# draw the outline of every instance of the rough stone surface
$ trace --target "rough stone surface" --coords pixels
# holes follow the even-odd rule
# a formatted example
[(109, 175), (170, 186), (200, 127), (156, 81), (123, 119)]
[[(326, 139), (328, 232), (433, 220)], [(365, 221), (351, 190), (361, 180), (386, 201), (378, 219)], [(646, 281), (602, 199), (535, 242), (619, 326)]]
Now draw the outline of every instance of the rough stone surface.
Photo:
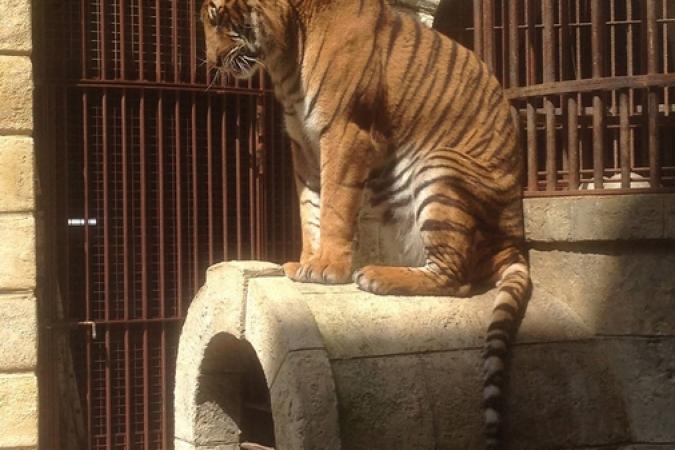
[(6, 295), (0, 295), (0, 371), (32, 370), (36, 367), (37, 341), (36, 302), (34, 296)]
[(280, 271), (278, 265), (262, 262), (229, 262), (212, 266), (207, 272), (206, 284), (202, 287), (193, 301), (185, 321), (178, 351), (176, 374), (176, 386), (174, 400), (176, 442), (199, 444), (205, 443), (199, 436), (209, 437), (212, 430), (209, 425), (202, 420), (203, 416), (218, 411), (210, 410), (208, 403), (200, 410), (200, 405), (206, 404), (208, 399), (198, 399), (203, 358), (214, 337), (221, 335), (231, 336), (235, 340), (243, 336), (245, 313), (244, 303), (250, 278)]
[(605, 342), (602, 347), (618, 377), (618, 384), (623, 387), (622, 392), (628, 415), (630, 419), (633, 442), (672, 442), (675, 447), (675, 340), (672, 336), (668, 339), (650, 338), (634, 338), (616, 339)]
[(23, 56), (0, 56), (0, 100), (0, 131), (7, 131), (30, 132), (33, 127), (33, 97), (32, 67), (30, 58)]
[(31, 373), (17, 373), (15, 374), (0, 374), (0, 431), (0, 447), (12, 447), (35, 446), (37, 442), (38, 411), (37, 382), (35, 375)]
[(675, 221), (673, 217), (675, 194), (636, 194), (619, 196), (615, 195), (582, 196), (558, 198), (532, 198), (524, 200), (524, 210), (526, 234), (529, 241), (549, 242), (620, 241), (642, 239), (667, 239), (675, 236)]
[[(259, 361), (269, 387), (277, 450), (407, 448), (483, 449), (481, 398), (482, 346), (495, 290), (470, 298), (377, 296), (360, 291), (353, 285), (334, 286), (294, 283), (282, 277), (251, 278), (246, 289), (240, 289), (241, 269), (233, 270), (226, 265), (213, 270), (190, 310), (181, 340), (178, 361), (191, 348), (191, 363), (217, 375), (222, 368), (241, 365), (230, 361), (231, 350), (219, 349), (199, 363), (205, 351), (187, 345), (195, 332), (203, 343), (215, 332), (214, 323), (228, 323), (249, 343)], [(506, 435), (513, 449), (568, 448), (615, 448), (638, 450), (669, 447), (675, 440), (675, 347), (674, 288), (675, 258), (667, 246), (622, 244), (617, 246), (582, 244), (583, 252), (531, 250), (534, 290), (513, 351), (510, 370)], [(238, 403), (231, 387), (239, 382), (218, 376), (225, 385), (211, 384), (228, 403)], [(192, 378), (181, 375), (178, 371), (176, 399)], [(229, 407), (221, 405), (212, 418), (222, 432), (222, 413)], [(227, 293), (228, 286), (244, 297), (237, 301)], [(235, 308), (213, 307), (212, 302), (239, 305)], [(221, 369), (213, 370), (205, 361), (220, 361)], [(237, 422), (236, 408), (230, 408), (227, 414)], [(218, 318), (211, 314), (230, 314), (234, 319)], [(193, 421), (181, 426), (203, 427)], [(227, 436), (219, 444), (231, 442)]]
[(273, 415), (275, 420), (276, 449), (311, 449), (334, 450), (341, 449), (338, 420), (338, 405), (332, 371), (324, 349), (294, 351), (287, 354), (284, 362), (270, 389)]
[(0, 52), (30, 52), (32, 44), (31, 27), (31, 2), (28, 0), (0, 0), (0, 8), (3, 12), (3, 23), (0, 29)]
[[(641, 244), (624, 248), (615, 245), (610, 249), (587, 249), (586, 253), (556, 250), (547, 251), (530, 250), (530, 259), (534, 289), (537, 299), (548, 301), (561, 301), (589, 327), (593, 333), (609, 335), (675, 335), (675, 253), (672, 245), (660, 244), (651, 245)], [(529, 316), (524, 322), (525, 327), (529, 321)]]
[(0, 289), (7, 290), (31, 290), (35, 287), (36, 279), (35, 223), (32, 215), (24, 214), (1, 214), (0, 219), (0, 272)]
[(26, 211), (34, 208), (34, 200), (33, 142), (32, 138), (15, 136), (0, 136), (0, 194), (0, 212), (13, 211)]

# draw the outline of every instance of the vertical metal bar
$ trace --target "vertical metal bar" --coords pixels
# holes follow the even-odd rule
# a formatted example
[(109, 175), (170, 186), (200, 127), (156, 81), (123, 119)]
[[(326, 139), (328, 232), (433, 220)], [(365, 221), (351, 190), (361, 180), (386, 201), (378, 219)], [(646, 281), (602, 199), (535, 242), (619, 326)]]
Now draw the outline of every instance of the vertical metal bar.
[(473, 16), (474, 38), (474, 51), (482, 58), (484, 57), (483, 50), (483, 0), (474, 0)]
[(249, 95), (248, 100), (248, 157), (249, 162), (248, 167), (248, 196), (249, 204), (248, 208), (249, 212), (249, 230), (250, 252), (250, 257), (254, 259), (256, 244), (255, 239), (256, 233), (255, 226), (256, 222), (255, 195), (255, 180), (256, 174), (255, 159), (255, 138), (254, 134), (255, 126), (255, 105), (253, 96)]
[(171, 2), (172, 24), (172, 54), (174, 74), (173, 79), (174, 83), (179, 83), (179, 78), (180, 70), (178, 61), (178, 51), (179, 47), (178, 38), (178, 25), (177, 10), (178, 6), (177, 2)]
[(519, 86), (519, 70), (520, 48), (519, 42), (518, 15), (518, 0), (509, 0), (508, 5), (508, 21), (509, 43), (509, 87), (515, 87)]
[[(130, 316), (130, 292), (129, 281), (130, 283), (129, 264), (130, 260), (129, 255), (129, 216), (128, 218), (129, 207), (128, 202), (129, 198), (128, 179), (128, 163), (127, 106), (127, 93), (125, 88), (122, 92), (121, 107), (122, 171), (123, 245), (123, 286), (124, 304), (123, 316), (124, 320), (129, 320)], [(131, 379), (129, 357), (129, 342), (128, 329), (125, 329), (123, 338), (125, 350), (124, 359), (125, 381), (125, 422), (126, 444), (127, 449), (131, 448), (130, 440), (132, 435), (131, 418), (131, 406), (130, 402), (131, 390)]]
[(175, 243), (176, 247), (176, 303), (177, 310), (176, 313), (178, 317), (182, 317), (182, 301), (183, 289), (182, 282), (183, 278), (182, 255), (182, 215), (181, 168), (181, 134), (180, 111), (181, 105), (180, 98), (180, 94), (176, 94), (175, 101), (175, 109), (174, 113), (175, 127), (175, 208), (176, 234), (176, 239)]
[[(145, 92), (141, 92), (139, 107), (139, 143), (140, 147), (139, 152), (140, 184), (141, 256), (141, 285), (142, 315), (143, 319), (149, 319), (148, 278), (148, 266), (147, 243), (148, 228), (147, 225), (147, 185), (146, 148), (145, 131), (146, 127), (145, 118)], [(144, 428), (144, 446), (145, 450), (149, 450), (150, 446), (150, 404), (149, 385), (150, 381), (149, 370), (148, 325), (144, 323), (143, 328), (143, 355), (144, 361), (143, 374), (144, 416), (143, 420)]]
[[(161, 318), (166, 318), (166, 292), (165, 288), (166, 278), (165, 270), (166, 270), (165, 260), (166, 256), (165, 245), (165, 218), (164, 203), (165, 199), (164, 184), (164, 134), (163, 125), (164, 121), (163, 102), (163, 94), (158, 92), (157, 109), (157, 182), (158, 230), (159, 300), (159, 314)], [(162, 386), (161, 393), (162, 410), (161, 421), (161, 432), (162, 448), (168, 448), (168, 410), (167, 406), (168, 400), (166, 393), (168, 386), (168, 382), (165, 371), (163, 369), (161, 381)], [(161, 368), (166, 367), (167, 363), (165, 331), (162, 327), (161, 340)]]
[(106, 425), (106, 436), (105, 436), (107, 448), (112, 449), (112, 443), (113, 431), (112, 424), (112, 392), (111, 353), (110, 331), (107, 327), (104, 332), (104, 345), (105, 365), (104, 373), (105, 393), (105, 401), (106, 417), (105, 421)]
[(155, 23), (156, 28), (155, 45), (155, 63), (156, 67), (155, 74), (155, 81), (160, 82), (162, 77), (161, 76), (161, 61), (162, 63), (161, 54), (161, 17), (160, 0), (155, 0), (155, 8), (156, 12)]
[(129, 179), (128, 170), (128, 153), (127, 116), (127, 103), (126, 99), (127, 93), (125, 88), (122, 92), (121, 105), (121, 129), (122, 151), (122, 189), (123, 239), (123, 296), (124, 294), (123, 316), (124, 320), (129, 320), (130, 316), (129, 311), (130, 292), (129, 283), (130, 279), (129, 268), (129, 251), (130, 247), (129, 242), (129, 218), (128, 214), (129, 210), (129, 194), (128, 183)]
[(196, 62), (196, 39), (195, 14), (195, 9), (194, 0), (189, 0), (189, 9), (190, 31), (190, 80), (192, 84), (195, 84), (196, 80), (197, 63)]
[(105, 22), (105, 0), (99, 0), (99, 53), (100, 58), (99, 65), (100, 70), (99, 79), (107, 79), (106, 60), (106, 43), (105, 45), (106, 36), (105, 29), (106, 31)]
[(197, 141), (197, 112), (196, 97), (194, 92), (191, 97), (191, 162), (192, 194), (192, 253), (193, 258), (192, 273), (192, 290), (195, 291), (199, 285), (199, 240), (198, 227), (199, 223), (198, 186), (198, 164)]
[(242, 219), (241, 215), (242, 209), (242, 197), (241, 174), (241, 114), (240, 95), (236, 95), (236, 130), (235, 134), (236, 170), (236, 208), (237, 220), (236, 224), (237, 240), (237, 258), (242, 260), (242, 242), (243, 238), (242, 233)]
[(483, 43), (482, 41), (483, 49), (483, 58), (491, 72), (495, 72), (496, 62), (496, 55), (494, 49), (494, 0), (484, 0), (483, 11)]
[(223, 260), (227, 261), (229, 256), (228, 247), (229, 247), (228, 224), (228, 187), (227, 142), (227, 107), (224, 95), (221, 100), (222, 101), (221, 112), (221, 133), (220, 137), (221, 149), (221, 195), (223, 204), (222, 209), (223, 256)]
[(528, 190), (533, 192), (538, 190), (537, 175), (538, 166), (537, 159), (536, 116), (535, 108), (531, 101), (528, 101), (526, 108), (527, 134), (527, 163), (528, 185)]
[[(593, 96), (593, 180), (595, 189), (603, 189), (604, 162), (604, 130), (605, 126), (604, 105), (604, 99), (600, 92), (596, 92)], [(599, 78), (603, 76), (604, 72), (604, 41), (603, 37), (604, 17), (602, 8), (603, 0), (591, 0), (591, 34), (592, 56), (592, 73), (594, 78)]]
[(526, 85), (537, 84), (537, 62), (535, 41), (536, 27), (536, 19), (534, 11), (533, 0), (526, 0), (525, 7), (525, 15), (527, 24), (526, 35)]
[(138, 78), (141, 80), (145, 80), (145, 59), (144, 50), (145, 52), (144, 43), (144, 21), (143, 0), (138, 0), (139, 34), (139, 44)]
[[(650, 174), (650, 183), (652, 188), (660, 187), (661, 181), (661, 157), (659, 149), (658, 120), (658, 100), (656, 88), (651, 88), (647, 90), (647, 131)], [(659, 52), (658, 32), (657, 23), (657, 7), (656, 0), (646, 0), (646, 35), (647, 57), (647, 74), (654, 74), (658, 72), (658, 61), (657, 56)]]
[(621, 188), (630, 188), (631, 165), (630, 162), (629, 123), (629, 104), (628, 93), (626, 90), (622, 90), (619, 94), (619, 105), (620, 127), (620, 154), (621, 176)]
[[(544, 83), (551, 83), (555, 81), (554, 32), (554, 4), (553, 0), (543, 0), (542, 8), (543, 22), (543, 60), (544, 64), (543, 71), (543, 79)], [(557, 174), (556, 165), (556, 141), (555, 139), (556, 127), (553, 102), (549, 96), (545, 96), (543, 100), (544, 104), (546, 136), (546, 190), (551, 191), (556, 189)]]
[(87, 49), (87, 45), (88, 41), (87, 36), (87, 26), (90, 22), (87, 11), (87, 1), (83, 0), (80, 0), (80, 20), (81, 54), (80, 62), (81, 66), (81, 78), (84, 79), (87, 77), (88, 58)]
[(104, 319), (109, 321), (110, 317), (109, 305), (110, 301), (110, 248), (109, 203), (108, 198), (109, 176), (108, 171), (109, 167), (108, 162), (108, 141), (107, 137), (108, 133), (107, 126), (108, 119), (107, 104), (107, 89), (103, 89), (102, 102), (102, 150), (103, 194), (104, 240), (103, 244), (104, 248)]
[(118, 24), (119, 28), (119, 50), (120, 54), (119, 57), (120, 71), (117, 78), (120, 79), (126, 79), (126, 38), (125, 33), (126, 29), (125, 12), (125, 0), (119, 0), (119, 20)]
[(143, 416), (143, 432), (144, 436), (143, 441), (144, 445), (143, 446), (144, 450), (150, 450), (150, 400), (149, 385), (150, 381), (149, 366), (149, 347), (148, 324), (143, 324), (142, 338), (143, 356)]
[(578, 135), (578, 110), (576, 96), (570, 96), (567, 100), (567, 125), (568, 135), (567, 139), (568, 149), (568, 188), (572, 190), (578, 189), (579, 185), (579, 151), (578, 144), (579, 140)]
[(207, 161), (207, 189), (208, 237), (208, 257), (209, 265), (214, 264), (214, 220), (213, 187), (213, 142), (212, 135), (213, 131), (212, 126), (212, 100), (210, 95), (207, 98)]
[[(88, 120), (89, 116), (88, 99), (88, 95), (86, 91), (82, 93), (82, 127), (83, 149), (83, 186), (85, 227), (84, 232), (84, 316), (86, 321), (92, 321), (91, 304), (91, 272), (90, 259), (91, 257), (89, 219), (90, 216), (89, 207), (89, 125)], [(87, 441), (88, 448), (92, 448), (91, 393), (91, 341), (86, 338), (85, 351), (85, 391), (86, 413)]]

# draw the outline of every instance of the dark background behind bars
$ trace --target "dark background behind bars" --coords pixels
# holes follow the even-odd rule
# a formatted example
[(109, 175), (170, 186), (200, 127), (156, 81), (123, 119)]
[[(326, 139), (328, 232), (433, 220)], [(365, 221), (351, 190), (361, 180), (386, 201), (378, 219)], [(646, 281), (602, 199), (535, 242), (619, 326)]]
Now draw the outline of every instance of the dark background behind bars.
[(263, 259), (281, 262), (299, 255), (297, 216), (287, 143), (281, 129), (279, 111), (262, 77), (240, 83), (211, 80), (203, 63), (203, 41), (195, 1), (140, 0), (45, 0), (34, 4), (36, 103), (36, 144), (40, 150), (41, 206), (46, 218), (44, 241), (49, 248), (43, 270), (44, 292), (60, 292), (64, 307), (62, 316), (57, 309), (58, 296), (50, 295), (41, 308), (50, 332), (70, 332), (75, 378), (85, 420), (83, 430), (72, 430), (67, 407), (59, 393), (54, 351), (41, 353), (50, 368), (42, 387), (50, 414), (43, 414), (43, 441), (50, 449), (78, 434), (84, 434), (83, 447), (93, 448), (167, 449), (173, 447), (173, 380), (178, 332), (189, 302), (203, 281), (207, 266), (226, 259)]
[[(41, 232), (41, 356), (42, 442), (49, 448), (74, 448), (59, 443), (81, 434), (84, 448), (170, 449), (173, 437), (172, 399), (177, 338), (183, 316), (209, 265), (227, 259), (266, 259), (279, 262), (298, 257), (299, 229), (288, 147), (280, 125), (281, 112), (262, 78), (236, 83), (211, 80), (203, 63), (202, 31), (196, 16), (198, 0), (45, 0), (34, 3), (36, 107), (35, 137), (38, 154)], [(605, 8), (593, 17), (594, 0), (518, 1), (480, 0), (444, 18), (443, 8), (453, 11), (450, 0), (442, 2), (436, 25), (470, 46), (475, 44), (509, 90), (520, 125), (528, 176), (524, 180), (527, 195), (566, 194), (616, 173), (635, 172), (658, 183), (660, 190), (673, 186), (673, 90), (662, 87), (672, 70), (673, 9), (667, 1), (601, 1)], [(55, 344), (64, 333), (70, 337), (75, 378), (60, 383), (77, 389), (79, 397), (68, 401), (59, 389), (59, 364), (65, 359)], [(652, 8), (649, 25), (657, 43), (650, 65), (643, 46), (648, 29), (646, 5)], [(605, 57), (594, 67), (592, 45), (600, 46)], [(81, 411), (84, 420), (80, 431), (72, 418)], [(603, 86), (588, 83), (595, 71)], [(656, 130), (659, 139), (649, 139), (649, 126)], [(477, 27), (471, 27), (474, 11), (480, 19)]]

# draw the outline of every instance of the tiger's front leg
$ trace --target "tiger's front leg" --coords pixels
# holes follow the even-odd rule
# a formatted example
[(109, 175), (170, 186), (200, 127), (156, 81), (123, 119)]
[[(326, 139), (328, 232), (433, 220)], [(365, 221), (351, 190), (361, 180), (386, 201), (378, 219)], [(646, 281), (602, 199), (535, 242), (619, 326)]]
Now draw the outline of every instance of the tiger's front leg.
[(318, 251), (305, 262), (301, 262), (297, 271), (291, 278), (298, 281), (331, 284), (347, 283), (351, 281), (352, 271), (352, 243), (356, 227), (358, 212), (361, 206), (363, 189), (371, 167), (374, 149), (368, 132), (351, 123), (345, 126), (335, 126), (328, 130), (320, 140), (321, 153), (320, 234)]

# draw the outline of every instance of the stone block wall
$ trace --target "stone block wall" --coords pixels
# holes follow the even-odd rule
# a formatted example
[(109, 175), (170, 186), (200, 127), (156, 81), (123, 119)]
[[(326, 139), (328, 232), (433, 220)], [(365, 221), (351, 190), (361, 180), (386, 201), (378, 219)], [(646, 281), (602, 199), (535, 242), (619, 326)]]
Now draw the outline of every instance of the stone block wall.
[(0, 0), (0, 9), (3, 13), (3, 20), (0, 26), (0, 431), (0, 449), (36, 449), (38, 445), (38, 389), (36, 372), (37, 364), (36, 263), (35, 186), (33, 131), (33, 102), (31, 12), (31, 0)]

